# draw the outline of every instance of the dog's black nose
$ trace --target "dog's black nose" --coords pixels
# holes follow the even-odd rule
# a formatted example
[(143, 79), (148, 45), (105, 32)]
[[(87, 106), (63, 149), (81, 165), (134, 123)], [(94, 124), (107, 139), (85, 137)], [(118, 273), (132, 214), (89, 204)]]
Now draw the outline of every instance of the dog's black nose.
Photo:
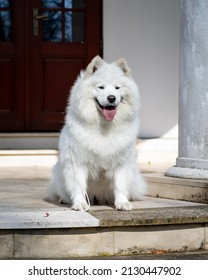
[(107, 98), (107, 99), (110, 103), (114, 103), (116, 101), (116, 97), (113, 95), (109, 95)]

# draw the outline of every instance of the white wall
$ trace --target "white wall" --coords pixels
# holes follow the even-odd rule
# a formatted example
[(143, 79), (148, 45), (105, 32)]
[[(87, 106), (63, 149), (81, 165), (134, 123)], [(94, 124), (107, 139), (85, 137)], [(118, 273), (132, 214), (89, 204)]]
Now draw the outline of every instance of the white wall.
[(103, 0), (104, 10), (103, 16), (104, 34), (104, 59), (109, 62), (113, 61), (120, 57), (125, 57), (132, 69), (133, 75), (140, 88), (142, 105), (140, 114), (141, 118), (141, 124), (140, 137), (159, 137), (165, 134), (177, 124), (178, 118), (178, 89), (179, 67), (179, 59), (180, 7), (180, 0)]

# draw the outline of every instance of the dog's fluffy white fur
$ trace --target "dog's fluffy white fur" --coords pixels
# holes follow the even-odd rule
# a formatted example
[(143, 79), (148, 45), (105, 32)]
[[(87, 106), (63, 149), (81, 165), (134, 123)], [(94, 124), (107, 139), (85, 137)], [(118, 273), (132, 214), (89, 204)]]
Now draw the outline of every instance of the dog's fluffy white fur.
[(131, 71), (124, 59), (120, 59), (116, 62), (109, 64), (104, 61), (97, 55), (87, 67), (86, 71), (82, 71), (76, 81), (71, 91), (68, 104), (65, 124), (60, 134), (59, 147), (59, 156), (57, 164), (54, 167), (49, 189), (49, 195), (50, 199), (70, 204), (72, 209), (77, 210), (88, 210), (88, 205), (85, 194), (87, 194), (91, 204), (114, 204), (116, 209), (121, 210), (132, 210), (132, 205), (129, 200), (138, 200), (145, 189), (145, 183), (137, 167), (137, 158), (135, 144), (138, 135), (139, 123), (139, 105), (140, 103), (138, 87), (131, 76)]

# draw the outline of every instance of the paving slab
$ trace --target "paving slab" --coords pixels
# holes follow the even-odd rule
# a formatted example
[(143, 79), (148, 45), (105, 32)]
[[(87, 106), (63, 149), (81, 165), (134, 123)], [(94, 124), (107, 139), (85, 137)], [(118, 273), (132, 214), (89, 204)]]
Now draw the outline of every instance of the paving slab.
[(43, 211), (38, 210), (35, 211), (9, 212), (6, 211), (0, 212), (0, 229), (21, 229), (52, 228), (71, 228), (92, 227), (99, 227), (99, 220), (86, 212), (82, 212), (62, 211)]
[(133, 210), (129, 212), (115, 211), (107, 211), (107, 216), (105, 210), (95, 211), (91, 210), (90, 213), (97, 218), (100, 222), (100, 226), (105, 227), (113, 227), (117, 226), (124, 227), (134, 226), (161, 225), (193, 224), (202, 223), (208, 223), (208, 205), (203, 206), (167, 207), (153, 208), (149, 208)]

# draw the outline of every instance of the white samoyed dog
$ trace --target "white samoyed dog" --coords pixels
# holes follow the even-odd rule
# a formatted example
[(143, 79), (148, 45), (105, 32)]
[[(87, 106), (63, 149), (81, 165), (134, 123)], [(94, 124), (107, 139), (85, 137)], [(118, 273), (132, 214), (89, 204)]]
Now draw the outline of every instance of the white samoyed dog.
[(69, 204), (73, 210), (88, 210), (90, 205), (95, 203), (114, 205), (117, 210), (132, 210), (131, 200), (138, 200), (145, 189), (145, 183), (137, 167), (137, 156), (135, 146), (139, 128), (139, 106), (140, 104), (138, 87), (131, 76), (131, 71), (126, 62), (123, 58), (110, 64), (107, 63), (98, 56), (96, 56), (87, 67), (86, 71), (82, 71), (76, 81), (71, 91), (68, 104), (65, 123), (60, 135), (59, 144), (59, 156), (58, 161), (54, 167), (51, 181), (49, 187), (49, 199)]

